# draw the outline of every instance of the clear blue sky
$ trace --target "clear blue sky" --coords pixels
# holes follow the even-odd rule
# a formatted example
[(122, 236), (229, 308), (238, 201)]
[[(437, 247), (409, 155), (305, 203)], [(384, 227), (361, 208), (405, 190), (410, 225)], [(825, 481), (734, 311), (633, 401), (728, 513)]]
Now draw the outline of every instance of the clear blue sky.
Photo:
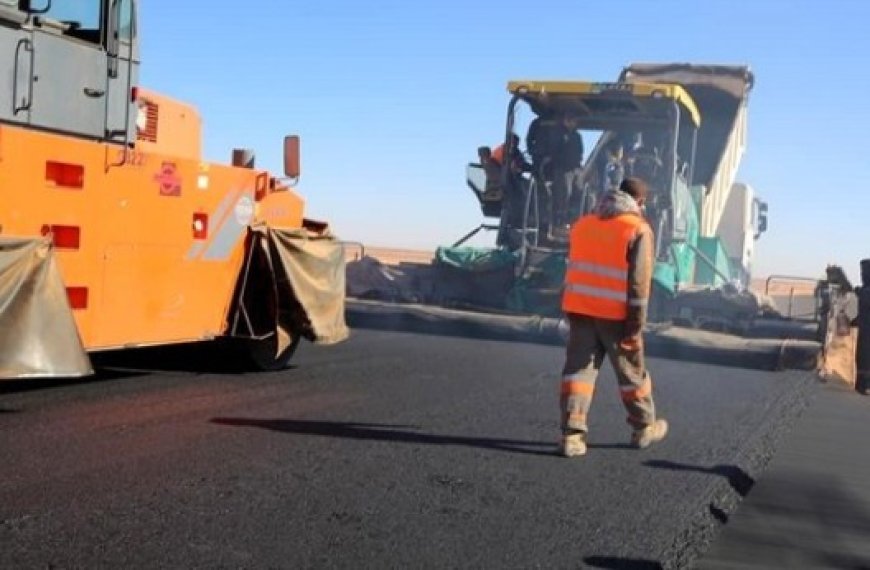
[(757, 245), (756, 275), (779, 273), (818, 276), (828, 262), (842, 264), (854, 280), (860, 258), (870, 256), (870, 73), (870, 1), (732, 0), (645, 0), (460, 2), (449, 0), (178, 2), (147, 0), (141, 3), (142, 85), (198, 105), (204, 118), (206, 158), (227, 161), (233, 147), (250, 147), (257, 151), (258, 165), (280, 171), (282, 135), (295, 132), (303, 137), (303, 176), (298, 189), (307, 199), (309, 216), (330, 221), (340, 238), (373, 245), (427, 248), (448, 244), (482, 221), (475, 199), (465, 185), (465, 167), (481, 144), (496, 144), (503, 135), (508, 80), (518, 78), (612, 80), (627, 63), (636, 61), (749, 64), (757, 76), (750, 103), (748, 146), (738, 179), (750, 184), (770, 205), (770, 228)]

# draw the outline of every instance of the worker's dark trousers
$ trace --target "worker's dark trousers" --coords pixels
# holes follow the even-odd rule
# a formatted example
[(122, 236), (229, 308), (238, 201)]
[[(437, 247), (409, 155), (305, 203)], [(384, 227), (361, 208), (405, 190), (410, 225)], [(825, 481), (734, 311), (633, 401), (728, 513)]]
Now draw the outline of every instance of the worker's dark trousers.
[[(856, 353), (856, 367), (857, 371), (856, 384), (855, 388), (859, 393), (870, 395), (870, 288), (868, 284), (864, 284), (856, 290), (858, 298), (858, 314), (857, 321), (858, 331)], [(862, 260), (862, 272), (864, 263)]]
[(552, 227), (560, 227), (568, 225), (573, 221), (573, 214), (569, 211), (571, 204), (571, 198), (573, 194), (579, 187), (580, 176), (582, 173), (582, 169), (573, 169), (567, 170), (559, 168), (554, 168), (551, 188), (552, 194), (550, 202), (551, 208), (551, 218)]
[(655, 422), (655, 409), (652, 394), (652, 383), (644, 364), (643, 348), (637, 351), (627, 351), (618, 346), (624, 335), (625, 322), (568, 314), (570, 330), (561, 387), (562, 433), (588, 432), (587, 419), (597, 377), (606, 354), (616, 372), (622, 400), (628, 413), (628, 423), (637, 430)]

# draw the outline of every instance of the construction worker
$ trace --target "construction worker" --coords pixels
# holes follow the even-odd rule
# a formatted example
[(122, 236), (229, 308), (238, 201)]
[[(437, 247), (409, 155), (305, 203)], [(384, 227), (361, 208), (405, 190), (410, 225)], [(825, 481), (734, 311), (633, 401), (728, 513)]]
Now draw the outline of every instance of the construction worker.
[[(506, 183), (503, 193), (504, 200), (501, 208), (508, 227), (517, 228), (523, 225), (523, 208), (527, 191), (527, 183), (523, 175), (526, 172), (530, 171), (532, 167), (528, 163), (519, 147), (520, 139), (515, 133), (511, 133), (509, 144), (502, 143), (491, 152), (491, 160), (497, 167), (499, 185)], [(508, 160), (507, 178), (502, 178), (501, 170), (505, 160)]]
[(500, 163), (493, 157), (490, 147), (484, 146), (478, 148), (478, 152), (479, 162), (485, 173), (485, 185), (483, 194), (483, 198), (489, 200), (501, 200), (503, 192), (501, 186)]
[(666, 420), (656, 417), (650, 376), (645, 367), (642, 334), (650, 292), (654, 252), (653, 232), (641, 214), (649, 191), (646, 184), (638, 178), (627, 178), (615, 189), (604, 194), (594, 212), (577, 220), (570, 230), (569, 256), (562, 306), (567, 316), (570, 330), (561, 385), (562, 442), (561, 453), (568, 457), (585, 455), (587, 447), (587, 418), (598, 373), (606, 354), (615, 369), (623, 402), (628, 413), (628, 422), (632, 427), (631, 444), (639, 449), (664, 439), (668, 428)]
[[(510, 171), (512, 175), (520, 175), (524, 172), (530, 171), (532, 167), (526, 160), (519, 148), (520, 141), (518, 135), (511, 133), (510, 156)], [(494, 161), (500, 165), (504, 163), (505, 145), (503, 142), (493, 150), (491, 156)]]
[(625, 176), (625, 155), (623, 145), (618, 141), (614, 141), (608, 148), (606, 161), (602, 178), (603, 182), (602, 186), (605, 191), (618, 188)]
[(548, 183), (550, 191), (548, 213), (546, 223), (548, 238), (564, 240), (567, 236), (568, 225), (570, 220), (568, 210), (575, 187), (579, 186), (579, 179), (582, 174), (584, 151), (583, 140), (579, 131), (579, 117), (573, 112), (569, 110), (563, 112), (556, 117), (548, 116), (539, 116), (530, 125), (527, 137), (527, 146), (532, 157), (535, 170), (543, 182)]
[(854, 321), (854, 326), (857, 326), (858, 331), (856, 353), (856, 391), (864, 395), (870, 395), (870, 259), (860, 260), (860, 273), (862, 285), (854, 289), (858, 300), (858, 314)]

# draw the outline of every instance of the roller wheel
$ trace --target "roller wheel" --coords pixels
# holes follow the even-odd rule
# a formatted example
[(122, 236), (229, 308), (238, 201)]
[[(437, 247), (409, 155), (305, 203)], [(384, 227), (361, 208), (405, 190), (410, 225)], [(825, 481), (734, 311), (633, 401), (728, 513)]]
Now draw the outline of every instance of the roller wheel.
[(290, 343), (282, 353), (276, 356), (277, 346), (277, 335), (273, 334), (263, 339), (254, 339), (245, 341), (247, 354), (249, 359), (256, 370), (261, 371), (277, 371), (287, 369), (295, 353), (301, 339), (300, 335), (296, 333), (292, 333), (292, 338)]

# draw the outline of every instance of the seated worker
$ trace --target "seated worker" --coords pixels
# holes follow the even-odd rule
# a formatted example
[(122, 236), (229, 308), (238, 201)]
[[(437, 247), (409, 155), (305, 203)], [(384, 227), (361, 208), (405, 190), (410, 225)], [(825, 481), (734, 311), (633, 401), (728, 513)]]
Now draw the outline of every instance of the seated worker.
[(617, 189), (625, 177), (625, 156), (623, 144), (619, 141), (615, 141), (609, 145), (602, 179), (602, 187), (605, 192)]
[(645, 142), (643, 134), (639, 132), (636, 136), (635, 141), (627, 157), (628, 173), (631, 176), (641, 178), (651, 186), (656, 187), (660, 173), (663, 167), (663, 162), (660, 157), (660, 150), (657, 146), (651, 145)]

